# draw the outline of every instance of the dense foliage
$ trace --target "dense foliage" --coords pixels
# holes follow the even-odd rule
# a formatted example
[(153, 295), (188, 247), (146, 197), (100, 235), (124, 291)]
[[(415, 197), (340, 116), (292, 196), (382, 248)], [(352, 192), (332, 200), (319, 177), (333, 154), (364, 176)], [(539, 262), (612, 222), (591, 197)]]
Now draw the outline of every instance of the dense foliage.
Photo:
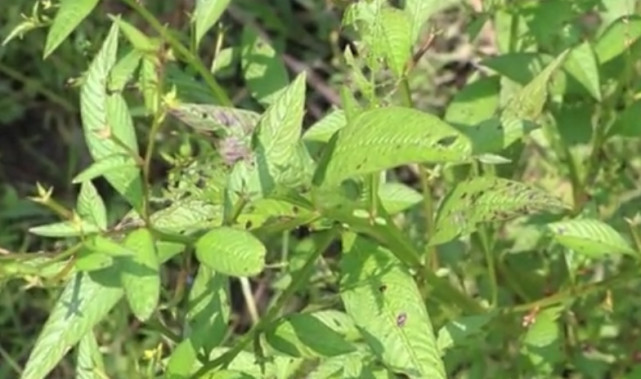
[(638, 377), (641, 373), (641, 305), (634, 296), (640, 290), (641, 226), (640, 205), (641, 149), (641, 17), (637, 0), (509, 1), (416, 0), (300, 1), (208, 0), (165, 2), (126, 0), (25, 0), (1, 3), (4, 42), (0, 51), (1, 202), (0, 209), (0, 377), (351, 378)]

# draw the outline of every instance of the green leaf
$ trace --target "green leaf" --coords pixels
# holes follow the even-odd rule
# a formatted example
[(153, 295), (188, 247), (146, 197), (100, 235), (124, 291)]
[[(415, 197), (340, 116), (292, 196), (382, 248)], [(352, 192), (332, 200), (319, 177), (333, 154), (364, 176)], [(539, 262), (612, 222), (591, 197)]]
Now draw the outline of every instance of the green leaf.
[(353, 318), (355, 323), (362, 332), (363, 337), (370, 347), (386, 366), (398, 373), (402, 373), (411, 377), (430, 378), (445, 378), (445, 371), (436, 344), (430, 319), (416, 284), (408, 270), (387, 250), (368, 239), (351, 234), (345, 234), (343, 240), (343, 255), (341, 259), (341, 297), (347, 313)]
[(76, 379), (97, 379), (104, 378), (106, 375), (104, 364), (94, 333), (91, 331), (84, 335), (80, 341), (77, 354), (76, 373)]
[(302, 314), (293, 314), (285, 317), (279, 320), (270, 328), (266, 332), (265, 337), (267, 342), (275, 349), (286, 354), (296, 357), (310, 358), (323, 357), (330, 357), (349, 353), (355, 350), (353, 346), (345, 340), (343, 336), (330, 328), (311, 313), (304, 313)]
[(437, 343), (439, 350), (443, 356), (445, 354), (446, 350), (455, 346), (465, 346), (470, 337), (481, 334), (483, 328), (488, 322), (492, 320), (493, 314), (486, 314), (463, 317), (453, 320), (444, 325), (438, 332)]
[(120, 154), (116, 154), (105, 157), (99, 161), (94, 162), (88, 167), (76, 176), (72, 181), (75, 184), (92, 180), (96, 178), (124, 170), (128, 170), (135, 166), (135, 162), (131, 161), (128, 156)]
[(90, 181), (82, 182), (80, 193), (77, 202), (77, 211), (80, 218), (97, 226), (102, 230), (106, 230), (107, 226), (107, 214), (104, 202), (103, 201), (96, 189)]
[[(280, 355), (273, 355), (265, 362), (260, 362), (256, 355), (247, 351), (240, 351), (227, 367), (227, 372), (240, 372), (253, 378), (291, 378), (296, 377), (296, 370), (300, 367), (302, 360), (292, 358)], [(215, 348), (209, 356), (210, 361), (229, 351), (228, 348), (221, 347)], [(221, 368), (216, 368), (204, 375), (203, 377), (208, 378), (212, 375), (217, 374)], [(199, 368), (202, 366), (198, 361), (195, 368)], [(244, 378), (243, 376), (237, 377), (234, 378)]]
[(181, 233), (188, 234), (220, 225), (222, 221), (222, 211), (221, 206), (215, 205), (199, 200), (186, 199), (186, 200), (176, 202), (168, 207), (154, 213), (151, 217), (152, 225), (160, 231), (168, 233)]
[(113, 276), (113, 272), (109, 269), (100, 275), (96, 274), (77, 273), (66, 285), (60, 297), (54, 306), (32, 350), (21, 378), (44, 378), (52, 371), (71, 348), (77, 343), (113, 308), (123, 295), (123, 289), (104, 279), (109, 276)]
[(556, 362), (563, 360), (563, 353), (561, 343), (561, 330), (557, 320), (562, 309), (560, 306), (543, 310), (537, 314), (533, 324), (529, 326), (524, 338), (523, 351), (534, 365), (537, 366), (537, 371), (549, 372), (553, 369), (550, 366)]
[(255, 112), (243, 109), (205, 104), (182, 103), (174, 105), (169, 109), (169, 113), (184, 123), (198, 131), (213, 132), (225, 131), (232, 134), (241, 136), (250, 134), (255, 128), (261, 116), (261, 115)]
[(618, 135), (626, 137), (637, 137), (641, 136), (641, 123), (638, 121), (641, 120), (641, 100), (637, 100), (627, 106), (622, 112), (618, 112), (614, 123), (608, 132), (611, 135)]
[[(131, 117), (127, 106), (121, 94), (117, 93), (108, 94), (106, 87), (109, 78), (109, 74), (115, 63), (117, 50), (118, 28), (114, 22), (100, 51), (91, 64), (80, 92), (81, 115), (85, 138), (89, 151), (95, 162), (116, 154), (125, 155), (134, 163), (134, 158), (130, 156), (130, 152), (138, 155), (138, 147)], [(138, 210), (142, 209), (142, 184), (138, 168), (132, 163), (131, 167), (109, 172), (105, 176), (108, 182)], [(113, 140), (118, 140), (127, 147), (127, 150)]]
[(382, 35), (385, 47), (386, 59), (388, 65), (396, 77), (403, 77), (406, 66), (412, 54), (412, 46), (413, 40), (410, 35), (412, 26), (410, 21), (405, 12), (398, 9), (389, 7), (384, 7), (381, 12), (381, 21)]
[(471, 150), (470, 141), (461, 133), (435, 116), (409, 108), (399, 107), (388, 107), (365, 111), (357, 116), (354, 120), (336, 134), (328, 146), (315, 174), (314, 183), (318, 185), (335, 185), (348, 178), (376, 172), (411, 163), (422, 162), (463, 162), (469, 159)]
[(504, 220), (544, 210), (558, 210), (565, 207), (560, 200), (543, 191), (520, 182), (495, 177), (486, 176), (477, 177), (467, 181), (459, 182), (447, 196), (440, 207), (437, 215), (435, 231), (429, 242), (430, 245), (438, 245), (449, 241), (460, 235), (467, 235), (476, 230), (477, 224), (484, 222)]
[(552, 232), (556, 241), (560, 244), (578, 253), (594, 258), (599, 258), (609, 254), (629, 254), (635, 256), (637, 255), (624, 238), (613, 228), (609, 225), (601, 221), (594, 219), (575, 219), (571, 220), (552, 223), (547, 225), (548, 229)]
[(215, 24), (229, 4), (231, 0), (197, 0), (195, 10), (191, 21), (195, 23), (195, 43), (197, 47), (200, 43), (200, 42), (209, 29)]
[(566, 50), (561, 54), (542, 71), (530, 82), (517, 93), (508, 103), (501, 116), (503, 149), (507, 147), (520, 138), (526, 133), (527, 129), (525, 122), (536, 122), (542, 112), (548, 96), (548, 83), (554, 73), (564, 62), (570, 50)]
[(638, 40), (641, 36), (641, 16), (635, 15), (630, 16), (624, 16), (615, 21), (605, 30), (596, 43), (594, 50), (599, 64), (602, 65), (616, 58), (625, 52), (629, 50), (630, 46)]
[(110, 255), (95, 251), (85, 248), (83, 248), (77, 253), (76, 258), (74, 265), (77, 271), (94, 271), (98, 270), (103, 269), (112, 265), (114, 261)]
[(422, 27), (434, 13), (460, 2), (460, 0), (405, 0), (404, 12), (411, 18), (410, 27), (411, 25), (411, 41), (415, 41), (419, 36)]
[(259, 274), (264, 269), (265, 263), (266, 248), (258, 239), (248, 232), (241, 230), (228, 227), (221, 227), (211, 230), (199, 239), (196, 244), (196, 255), (199, 261), (207, 265), (214, 270), (221, 273), (232, 276), (251, 276)]
[(126, 21), (123, 20), (118, 17), (110, 15), (110, 19), (117, 24), (120, 29), (135, 49), (143, 53), (153, 54), (159, 49), (161, 45), (159, 40), (153, 39), (148, 37), (136, 27)]
[(500, 82), (498, 77), (493, 76), (491, 77), (482, 78), (468, 84), (455, 94), (445, 113), (444, 120), (452, 125), (472, 127), (494, 116), (497, 110), (499, 103)]
[(249, 27), (245, 27), (242, 36), (241, 65), (244, 78), (250, 90), (252, 97), (265, 106), (269, 105), (274, 101), (278, 94), (289, 82), (289, 77), (286, 69), (280, 57), (270, 45), (258, 35), (256, 31)]
[(92, 11), (100, 0), (61, 0), (59, 9), (56, 14), (51, 27), (47, 35), (44, 51), (44, 58), (46, 59), (71, 33)]
[(159, 92), (158, 84), (160, 79), (154, 58), (144, 57), (142, 61), (139, 73), (139, 82), (140, 91), (142, 92), (145, 108), (149, 114), (156, 114), (158, 111), (159, 99), (161, 95)]
[(380, 185), (378, 195), (382, 206), (388, 214), (392, 215), (399, 213), (408, 209), (419, 203), (423, 200), (423, 196), (420, 193), (408, 186), (398, 182), (388, 182)]
[(564, 67), (570, 75), (576, 79), (597, 101), (601, 101), (602, 96), (601, 95), (598, 65), (594, 52), (591, 45), (587, 40), (580, 45), (571, 50), (565, 63)]
[(121, 273), (121, 279), (127, 300), (133, 312), (138, 319), (145, 322), (151, 315), (156, 308), (160, 297), (160, 280), (159, 267), (160, 265), (152, 235), (148, 229), (142, 228), (133, 231), (127, 236), (124, 245), (136, 254), (132, 256), (122, 257), (119, 262)]
[(337, 109), (332, 111), (307, 129), (303, 135), (302, 140), (309, 141), (328, 142), (335, 133), (347, 124), (347, 121), (344, 110)]
[(100, 232), (100, 228), (92, 223), (80, 220), (73, 221), (67, 221), (38, 226), (29, 228), (29, 232), (40, 236), (49, 237), (60, 237), (58, 238), (84, 236)]
[(118, 60), (109, 73), (109, 79), (107, 87), (110, 92), (122, 92), (126, 85), (133, 77), (135, 71), (139, 66), (142, 57), (142, 53), (132, 48), (128, 53)]
[(228, 298), (228, 280), (226, 276), (215, 272), (205, 265), (200, 265), (199, 269), (189, 294), (188, 311), (187, 315), (188, 323), (186, 338), (179, 344), (170, 357), (167, 366), (167, 373), (169, 378), (176, 377), (186, 377), (193, 373), (194, 364), (197, 360), (197, 355), (203, 348), (208, 356), (210, 351), (222, 342), (227, 332), (230, 309)]

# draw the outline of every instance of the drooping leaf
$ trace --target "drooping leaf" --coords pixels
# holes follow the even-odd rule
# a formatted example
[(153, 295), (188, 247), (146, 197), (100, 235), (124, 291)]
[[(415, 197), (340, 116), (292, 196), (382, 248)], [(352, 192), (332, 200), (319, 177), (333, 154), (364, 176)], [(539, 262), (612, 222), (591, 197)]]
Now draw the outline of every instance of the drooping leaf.
[(316, 185), (338, 185), (342, 180), (359, 175), (368, 174), (406, 164), (418, 162), (462, 162), (469, 159), (471, 151), (470, 141), (454, 128), (432, 115), (408, 108), (394, 106), (364, 111), (345, 127), (335, 134), (327, 149), (315, 174), (314, 181)]
[(262, 271), (265, 265), (266, 248), (259, 240), (250, 233), (246, 231), (227, 227), (220, 227), (211, 230), (200, 238), (196, 244), (196, 255), (201, 263), (208, 265), (211, 269), (224, 274), (232, 276), (251, 276), (256, 275)]
[(148, 319), (156, 308), (160, 297), (160, 284), (159, 262), (153, 238), (150, 231), (144, 227), (133, 231), (126, 237), (124, 245), (136, 254), (119, 258), (119, 266), (121, 273), (121, 279), (127, 300), (134, 314), (139, 320), (144, 321)]
[(578, 253), (594, 258), (599, 258), (609, 254), (624, 254), (637, 255), (626, 240), (613, 228), (609, 225), (601, 221), (594, 219), (574, 219), (570, 220), (553, 223), (547, 225), (548, 229), (552, 232), (556, 241), (562, 245)]
[(230, 0), (197, 0), (195, 10), (192, 17), (192, 20), (195, 24), (195, 42), (197, 47), (200, 43), (200, 42), (209, 29), (213, 26), (220, 17), (230, 2)]
[(77, 202), (77, 211), (80, 218), (94, 224), (102, 230), (106, 230), (107, 226), (107, 214), (105, 204), (96, 189), (90, 181), (82, 182), (80, 193)]
[(594, 52), (591, 45), (588, 41), (583, 42), (583, 43), (571, 50), (565, 63), (564, 67), (572, 77), (576, 79), (597, 101), (601, 101), (601, 93), (598, 66)]
[(78, 273), (67, 283), (60, 297), (54, 306), (32, 350), (21, 378), (28, 379), (46, 377), (71, 348), (77, 343), (113, 308), (123, 295), (123, 291), (115, 282), (107, 280), (117, 274), (110, 268), (105, 271), (93, 274)]
[(330, 328), (324, 323), (315, 317), (313, 313), (304, 313), (302, 314), (293, 314), (279, 320), (267, 331), (265, 336), (268, 343), (275, 349), (283, 353), (296, 357), (312, 358), (323, 357), (329, 357), (346, 354), (355, 350), (353, 346), (349, 343), (338, 333)]
[(229, 318), (228, 281), (226, 276), (215, 272), (205, 265), (200, 266), (189, 295), (188, 312), (187, 316), (188, 322), (186, 337), (176, 348), (170, 357), (167, 368), (168, 377), (186, 377), (193, 373), (194, 364), (197, 360), (197, 354), (204, 350), (204, 355), (209, 355), (210, 351), (221, 343), (227, 331), (227, 326)]
[(411, 56), (413, 39), (411, 37), (411, 30), (412, 26), (410, 20), (404, 12), (398, 9), (390, 7), (383, 8), (380, 16), (381, 20), (382, 35), (385, 47), (386, 59), (388, 65), (397, 78), (403, 76), (407, 64)]
[(33, 227), (29, 228), (29, 232), (40, 236), (49, 237), (60, 237), (58, 238), (84, 236), (100, 232), (100, 228), (92, 223), (80, 220), (76, 220), (72, 221), (66, 221)]
[(60, 5), (47, 36), (44, 51), (44, 58), (46, 59), (71, 33), (92, 11), (100, 0), (61, 0)]
[[(131, 117), (126, 103), (120, 93), (107, 93), (107, 86), (110, 71), (115, 64), (118, 45), (118, 27), (114, 22), (98, 54), (92, 62), (80, 91), (81, 115), (85, 138), (90, 153), (95, 162), (116, 154), (124, 155), (133, 162), (134, 158), (129, 154), (138, 154), (138, 147)], [(108, 182), (137, 209), (142, 209), (142, 184), (138, 169), (133, 163), (130, 167), (115, 171), (109, 171), (105, 176)], [(116, 143), (113, 139), (117, 139), (128, 148), (126, 149)]]
[(467, 181), (459, 182), (446, 198), (440, 207), (437, 215), (435, 231), (429, 242), (430, 245), (437, 245), (451, 240), (460, 235), (466, 235), (476, 230), (477, 224), (484, 222), (504, 220), (544, 210), (556, 211), (565, 207), (560, 200), (541, 190), (522, 183), (500, 178), (483, 176), (485, 177), (477, 177)]
[(343, 240), (343, 255), (341, 259), (341, 298), (347, 312), (362, 332), (363, 337), (373, 351), (386, 365), (396, 372), (405, 374), (411, 377), (430, 378), (445, 378), (445, 372), (436, 343), (430, 319), (416, 284), (408, 270), (387, 250), (370, 240), (351, 234), (345, 234)]
[(281, 90), (289, 84), (289, 77), (286, 69), (280, 57), (272, 47), (264, 40), (260, 37), (256, 31), (249, 27), (245, 27), (243, 31), (242, 38), (241, 65), (244, 77), (253, 97), (263, 105), (267, 106), (273, 102)]
[(76, 379), (99, 379), (106, 376), (104, 364), (94, 333), (90, 331), (82, 337), (78, 346), (76, 369)]

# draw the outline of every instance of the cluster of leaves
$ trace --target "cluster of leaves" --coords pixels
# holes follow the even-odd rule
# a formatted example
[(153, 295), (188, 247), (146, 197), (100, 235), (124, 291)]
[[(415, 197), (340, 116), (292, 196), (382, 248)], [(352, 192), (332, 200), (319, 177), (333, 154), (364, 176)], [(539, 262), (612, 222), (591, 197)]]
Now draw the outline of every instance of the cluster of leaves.
[[(639, 92), (636, 61), (640, 52), (641, 18), (633, 15), (634, 1), (627, 8), (607, 0), (488, 2), (469, 27), (472, 40), (485, 24), (494, 27), (499, 54), (480, 61), (478, 70), (452, 100), (441, 117), (415, 109), (409, 80), (422, 54), (413, 54), (432, 15), (455, 2), (407, 0), (397, 7), (384, 0), (351, 2), (343, 12), (343, 24), (356, 38), (343, 52), (347, 81), (340, 89), (342, 106), (303, 130), (308, 73), (290, 78), (282, 58), (258, 30), (246, 25), (239, 46), (218, 49), (209, 69), (197, 58), (196, 49), (229, 5), (229, 1), (196, 1), (189, 48), (137, 1), (125, 0), (158, 34), (152, 38), (120, 16), (110, 15), (110, 28), (80, 83), (80, 110), (85, 141), (93, 162), (72, 180), (81, 187), (74, 210), (55, 202), (51, 190), (40, 187), (35, 200), (62, 216), (60, 222), (33, 227), (32, 234), (63, 240), (68, 248), (52, 257), (33, 254), (3, 257), (0, 270), (5, 279), (33, 275), (64, 286), (32, 350), (21, 377), (43, 378), (76, 346), (78, 376), (102, 377), (108, 372), (94, 332), (115, 306), (125, 302), (136, 320), (152, 326), (169, 353), (153, 349), (140, 373), (152, 377), (390, 377), (443, 378), (459, 374), (479, 377), (555, 375), (568, 370), (586, 375), (624, 374), (634, 366), (622, 329), (640, 330), (629, 320), (636, 307), (629, 303), (614, 311), (612, 292), (635, 283), (640, 251), (639, 218), (623, 209), (603, 210), (633, 186), (639, 162), (630, 162), (631, 179), (611, 186), (609, 160), (628, 159), (631, 137), (638, 137)], [(266, 311), (259, 316), (250, 292), (244, 294), (254, 323), (243, 334), (232, 329), (231, 282), (249, 288), (249, 278), (277, 276)], [(51, 55), (99, 2), (62, 0), (48, 32), (44, 57)], [(162, 154), (172, 167), (161, 190), (149, 174), (158, 138), (169, 125), (190, 128), (179, 150)], [(257, 109), (237, 109), (214, 77), (220, 69), (237, 64)], [(104, 179), (129, 204), (127, 214), (111, 214), (93, 183)], [(182, 281), (173, 298), (164, 284), (165, 269), (172, 264), (189, 271), (194, 257), (198, 262), (194, 280)], [(396, 167), (415, 166), (422, 192), (396, 179)], [(147, 142), (142, 145), (130, 110), (136, 101), (144, 108)], [(273, 237), (289, 241), (290, 233), (304, 227), (311, 235), (278, 246)], [(620, 225), (626, 215), (634, 245), (630, 244)], [(606, 311), (592, 312), (606, 291)], [(339, 257), (327, 255), (334, 242), (339, 242)], [(297, 293), (306, 299), (302, 307), (291, 305)], [(599, 25), (586, 25), (586, 16), (599, 16)], [(605, 336), (616, 339), (617, 345), (599, 342)], [(607, 318), (607, 328), (594, 327)], [(190, 68), (181, 72), (179, 61)]]

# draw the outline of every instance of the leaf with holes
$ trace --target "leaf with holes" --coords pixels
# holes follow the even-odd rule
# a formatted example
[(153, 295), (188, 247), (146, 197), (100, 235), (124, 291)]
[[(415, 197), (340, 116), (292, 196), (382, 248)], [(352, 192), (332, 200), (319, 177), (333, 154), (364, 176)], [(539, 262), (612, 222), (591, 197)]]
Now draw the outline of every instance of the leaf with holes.
[(84, 335), (80, 341), (77, 352), (76, 375), (76, 379), (97, 379), (106, 376), (104, 362), (97, 342), (93, 332), (91, 331)]
[(197, 0), (195, 10), (192, 16), (192, 21), (195, 25), (195, 43), (197, 47), (200, 43), (200, 42), (209, 29), (215, 24), (229, 4), (231, 0)]
[(160, 295), (160, 277), (159, 268), (160, 264), (152, 235), (148, 229), (143, 228), (132, 231), (126, 238), (124, 244), (126, 248), (136, 253), (131, 256), (120, 257), (118, 263), (120, 268), (122, 285), (125, 290), (125, 294), (128, 302), (133, 312), (139, 320), (144, 321), (148, 319), (156, 308)]
[(564, 62), (570, 51), (571, 50), (567, 50), (562, 53), (553, 61), (549, 64), (530, 82), (521, 89), (507, 104), (501, 115), (502, 130), (503, 136), (502, 141), (504, 149), (509, 146), (528, 132), (528, 128), (527, 123), (536, 122), (543, 110), (548, 94), (548, 83), (555, 72)]
[(228, 298), (228, 279), (225, 275), (215, 272), (206, 265), (200, 265), (189, 294), (187, 319), (188, 327), (185, 338), (176, 348), (170, 357), (167, 366), (168, 377), (179, 376), (189, 376), (197, 359), (197, 355), (203, 348), (207, 356), (210, 351), (222, 342), (227, 332), (230, 310)]
[(100, 0), (61, 0), (60, 5), (47, 36), (44, 51), (44, 58), (46, 59), (71, 33), (92, 11), (96, 6)]
[(118, 275), (113, 268), (90, 274), (84, 273), (76, 273), (67, 284), (52, 310), (33, 348), (21, 377), (26, 378), (44, 378), (54, 369), (70, 349), (92, 330), (93, 326), (103, 319), (122, 297), (123, 291), (113, 277)]
[(81, 115), (85, 138), (90, 153), (95, 162), (117, 154), (125, 155), (132, 164), (116, 171), (110, 171), (104, 175), (108, 182), (138, 210), (142, 209), (142, 183), (139, 169), (135, 164), (135, 160), (130, 154), (138, 154), (138, 147), (132, 119), (124, 99), (119, 92), (108, 94), (106, 86), (109, 79), (109, 73), (115, 64), (118, 45), (118, 27), (114, 22), (97, 56), (92, 61), (80, 91)]
[(169, 108), (169, 113), (184, 123), (198, 131), (211, 132), (225, 132), (240, 136), (249, 135), (255, 128), (260, 118), (260, 114), (252, 111), (236, 108), (205, 104), (182, 103), (180, 104), (175, 104)]
[(560, 244), (578, 253), (594, 258), (598, 258), (610, 254), (629, 254), (634, 256), (638, 255), (630, 246), (628, 242), (613, 228), (609, 225), (601, 221), (594, 219), (574, 219), (572, 220), (564, 221), (553, 223), (547, 225), (548, 230), (554, 235), (554, 239)]
[(244, 78), (250, 90), (253, 97), (263, 105), (268, 106), (278, 97), (278, 93), (289, 84), (289, 77), (286, 69), (280, 57), (270, 45), (258, 35), (256, 31), (250, 27), (245, 27), (242, 36), (241, 65)]
[(102, 230), (106, 230), (107, 226), (107, 214), (104, 202), (103, 201), (96, 189), (90, 181), (82, 182), (80, 193), (77, 200), (77, 211), (80, 218), (97, 226)]
[(196, 255), (201, 263), (205, 264), (214, 270), (221, 273), (232, 276), (251, 276), (259, 274), (264, 269), (265, 263), (266, 248), (258, 239), (248, 232), (241, 230), (228, 227), (219, 227), (208, 232), (199, 239), (196, 244)]
[(559, 199), (541, 190), (519, 182), (489, 176), (487, 177), (477, 177), (470, 180), (458, 183), (455, 187), (447, 196), (440, 207), (436, 220), (435, 232), (429, 241), (429, 245), (438, 245), (449, 241), (460, 235), (467, 235), (476, 230), (477, 224), (484, 222), (504, 220), (545, 210), (556, 211), (567, 207)]
[(416, 284), (409, 271), (387, 250), (371, 240), (349, 233), (343, 236), (343, 255), (340, 262), (341, 278), (340, 283), (341, 295), (346, 311), (353, 319), (358, 328), (362, 331), (363, 337), (373, 351), (392, 371), (413, 377), (430, 378), (445, 378), (445, 371), (436, 343), (430, 319)]
[(336, 185), (348, 178), (380, 171), (411, 163), (422, 162), (465, 162), (470, 158), (471, 148), (470, 141), (461, 133), (435, 116), (409, 108), (393, 106), (365, 111), (357, 116), (352, 122), (335, 134), (326, 149), (314, 177), (314, 184), (326, 186)]
[(303, 313), (289, 315), (279, 320), (270, 328), (266, 332), (265, 337), (268, 344), (278, 351), (294, 357), (312, 358), (325, 357), (329, 357), (346, 354), (356, 349), (340, 334), (333, 330), (311, 313)]

